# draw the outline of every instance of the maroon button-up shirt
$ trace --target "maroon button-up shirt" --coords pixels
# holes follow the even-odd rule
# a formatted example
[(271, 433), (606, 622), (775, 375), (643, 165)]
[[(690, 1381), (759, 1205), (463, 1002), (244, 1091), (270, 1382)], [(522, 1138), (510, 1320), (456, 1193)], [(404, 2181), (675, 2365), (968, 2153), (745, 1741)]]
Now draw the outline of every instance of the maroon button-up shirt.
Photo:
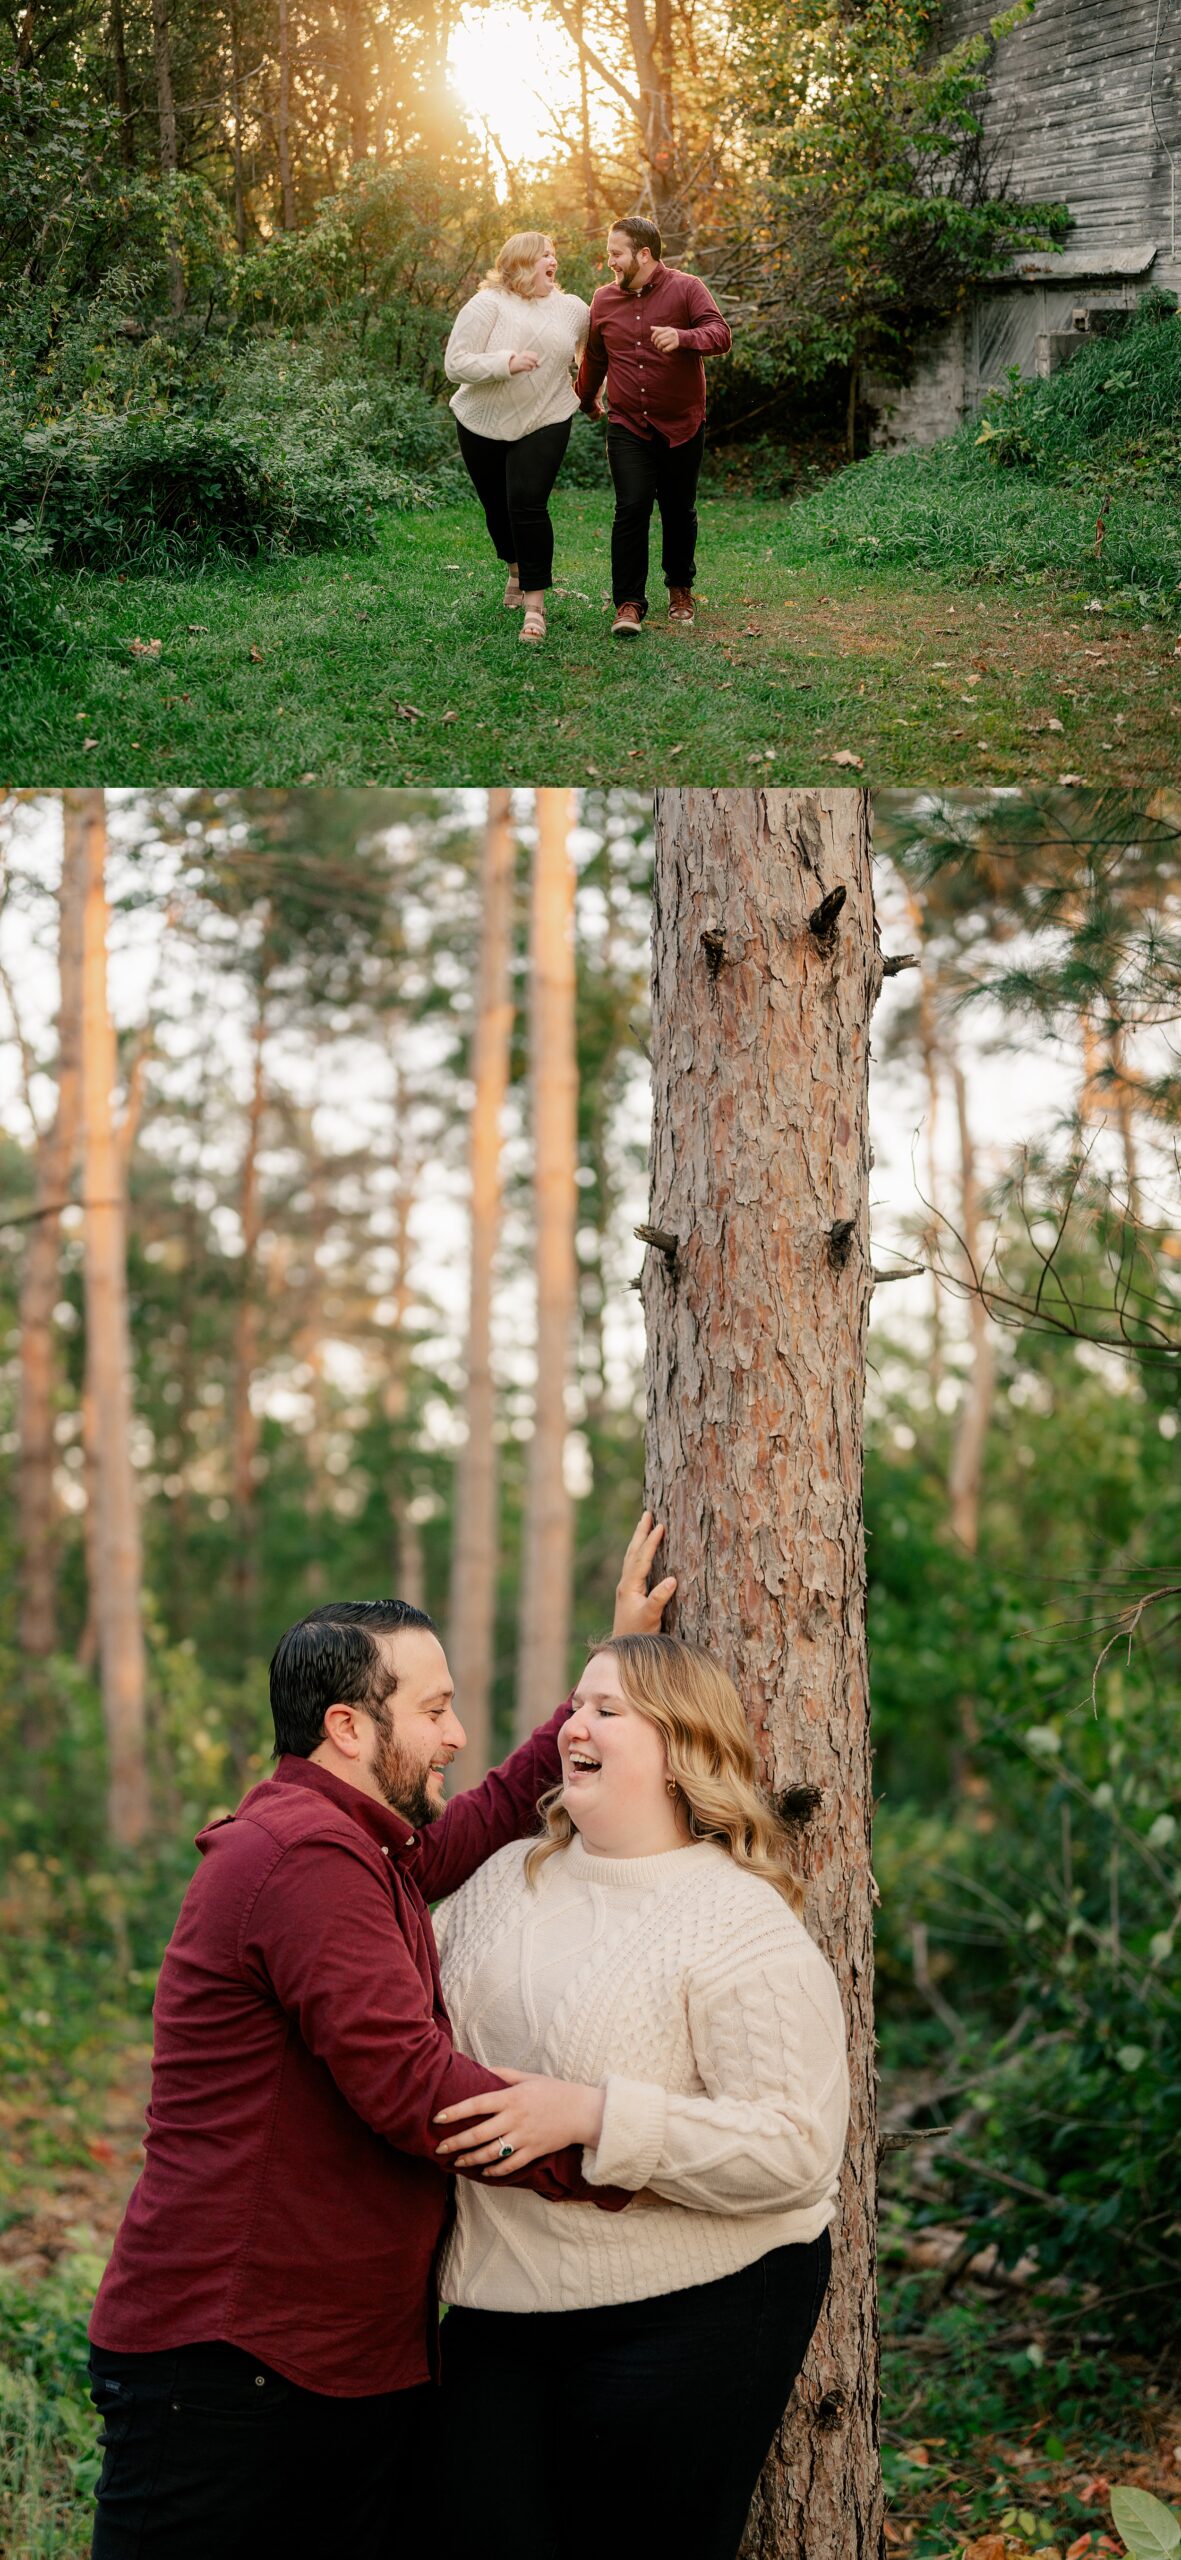
[[(307, 2389), (344, 2398), (418, 2385), (435, 2372), (437, 2313), (433, 2267), (453, 2196), (452, 2177), (435, 2161), (440, 2107), (502, 2083), (453, 2048), (427, 1903), (455, 1890), (491, 1853), (535, 1829), (537, 1799), (561, 1775), (556, 1740), (568, 1703), (505, 1763), (418, 1834), (394, 1811), (311, 1762), (287, 1756), (229, 1817), (199, 1835), (202, 1863), (188, 1887), (159, 1978), (145, 2159), (96, 2301), (89, 2335), (104, 2349), (135, 2354), (213, 2339), (241, 2346)], [(578, 2148), (527, 2165), (514, 2180), (552, 2199), (620, 2207), (628, 2198), (584, 2183)]]
[[(606, 377), (610, 420), (648, 441), (655, 430), (674, 446), (688, 442), (701, 426), (707, 409), (703, 355), (728, 351), (732, 332), (704, 284), (694, 276), (658, 262), (649, 281), (634, 293), (612, 284), (597, 289), (591, 302), (589, 332), (575, 387), (581, 406), (590, 413)], [(673, 326), (680, 332), (680, 345), (670, 354), (663, 354), (652, 345), (652, 327)]]

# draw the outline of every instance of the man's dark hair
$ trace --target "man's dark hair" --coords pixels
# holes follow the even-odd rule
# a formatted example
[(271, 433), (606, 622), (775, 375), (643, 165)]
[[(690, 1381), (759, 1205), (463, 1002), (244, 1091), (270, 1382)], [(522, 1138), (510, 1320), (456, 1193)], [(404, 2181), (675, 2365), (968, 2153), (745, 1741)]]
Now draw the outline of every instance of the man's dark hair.
[(632, 243), (634, 249), (648, 248), (654, 260), (660, 261), (662, 249), (661, 232), (654, 221), (639, 215), (627, 215), (612, 222), (610, 230), (625, 234)]
[(434, 1621), (423, 1610), (395, 1599), (323, 1605), (285, 1631), (270, 1662), (270, 1700), (275, 1732), (274, 1754), (308, 1757), (324, 1739), (323, 1718), (332, 1704), (354, 1704), (376, 1714), (396, 1688), (396, 1679), (383, 1663), (374, 1636), (415, 1626), (434, 1631)]

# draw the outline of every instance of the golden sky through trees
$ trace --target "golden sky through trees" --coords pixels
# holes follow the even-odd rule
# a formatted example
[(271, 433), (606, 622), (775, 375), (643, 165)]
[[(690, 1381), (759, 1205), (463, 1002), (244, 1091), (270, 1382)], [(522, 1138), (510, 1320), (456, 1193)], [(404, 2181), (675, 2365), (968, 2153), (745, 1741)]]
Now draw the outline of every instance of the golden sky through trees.
[[(549, 12), (513, 6), (509, 5), (463, 9), (447, 44), (451, 83), (474, 130), (489, 139), (494, 177), (502, 193), (505, 176), (502, 157), (516, 170), (535, 169), (569, 146), (579, 126), (579, 82), (574, 46)], [(589, 100), (593, 138), (600, 142), (610, 137), (617, 118), (592, 82)]]

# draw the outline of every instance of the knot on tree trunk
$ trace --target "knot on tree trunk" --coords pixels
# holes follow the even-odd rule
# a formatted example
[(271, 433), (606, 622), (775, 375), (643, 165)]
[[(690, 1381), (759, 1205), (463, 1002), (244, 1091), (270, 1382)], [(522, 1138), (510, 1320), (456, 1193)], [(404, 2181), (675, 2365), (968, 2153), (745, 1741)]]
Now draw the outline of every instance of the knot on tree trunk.
[(708, 973), (711, 980), (716, 980), (726, 956), (724, 936), (713, 928), (704, 930), (701, 936), (701, 946), (705, 953)]
[(845, 1267), (849, 1259), (856, 1230), (856, 1220), (852, 1218), (835, 1221), (828, 1231), (828, 1259), (833, 1268), (839, 1270)]
[(831, 948), (835, 940), (837, 922), (846, 902), (847, 888), (842, 883), (829, 892), (808, 916), (808, 929), (820, 948)]
[(842, 2422), (847, 2412), (848, 2402), (846, 2393), (838, 2388), (825, 2393), (816, 2407), (814, 2418), (815, 2427), (827, 2431), (835, 2430)]
[(788, 1826), (800, 1828), (811, 1822), (823, 1802), (821, 1790), (809, 1785), (798, 1785), (785, 1790), (773, 1799), (775, 1810), (781, 1822)]

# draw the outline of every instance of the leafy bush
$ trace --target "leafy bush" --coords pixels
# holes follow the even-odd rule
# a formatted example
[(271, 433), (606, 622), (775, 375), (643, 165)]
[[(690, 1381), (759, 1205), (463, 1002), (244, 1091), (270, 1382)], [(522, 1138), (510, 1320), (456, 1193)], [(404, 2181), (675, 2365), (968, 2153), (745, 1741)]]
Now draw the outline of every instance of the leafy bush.
[(100, 2464), (96, 2418), (88, 2397), (86, 2325), (103, 2263), (95, 2255), (80, 2253), (65, 2258), (33, 2294), (8, 2277), (0, 2279), (0, 2547), (27, 2560), (64, 2560), (89, 2548), (92, 2495)]
[(24, 657), (55, 652), (63, 645), (64, 631), (59, 609), (50, 597), (41, 573), (46, 545), (38, 541), (30, 520), (18, 518), (11, 527), (0, 525), (0, 671), (19, 662)]
[(1083, 342), (1070, 364), (1045, 380), (1024, 381), (1014, 368), (1005, 389), (990, 396), (974, 429), (965, 431), (995, 467), (1035, 470), (1051, 478), (1175, 483), (1181, 476), (1181, 327), (1175, 297), (1155, 289), (1142, 296), (1134, 318), (1118, 333)]

